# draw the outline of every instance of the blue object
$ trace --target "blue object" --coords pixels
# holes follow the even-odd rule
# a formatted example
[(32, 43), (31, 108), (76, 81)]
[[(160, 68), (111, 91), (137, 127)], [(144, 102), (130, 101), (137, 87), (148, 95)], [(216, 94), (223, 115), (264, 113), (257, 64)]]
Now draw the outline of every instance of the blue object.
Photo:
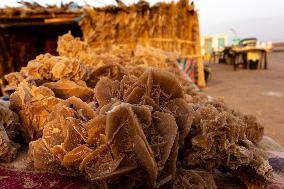
[(79, 9), (79, 5), (75, 2), (71, 2), (68, 7), (69, 10), (72, 11), (77, 11)]
[(74, 21), (79, 23), (82, 18), (81, 15), (80, 17), (76, 17), (73, 19)]
[(7, 96), (3, 96), (1, 99), (4, 101), (9, 101), (9, 97)]

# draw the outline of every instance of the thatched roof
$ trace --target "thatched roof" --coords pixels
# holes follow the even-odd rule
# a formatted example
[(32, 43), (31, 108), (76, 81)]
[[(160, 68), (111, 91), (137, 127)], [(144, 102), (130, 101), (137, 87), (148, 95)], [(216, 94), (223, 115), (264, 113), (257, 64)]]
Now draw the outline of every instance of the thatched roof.
[(113, 44), (129, 44), (130, 47), (139, 44), (156, 47), (168, 51), (176, 51), (185, 55), (193, 55), (200, 54), (198, 49), (199, 43), (199, 25), (197, 12), (193, 8), (188, 0), (181, 0), (176, 3), (159, 3), (151, 6), (145, 1), (139, 1), (138, 3), (127, 6), (123, 4), (116, 6), (109, 6), (97, 8), (86, 8), (86, 15), (81, 22), (81, 26), (83, 31), (85, 41), (94, 46)]
[(20, 1), (21, 2), (17, 2), (22, 5), (19, 7), (7, 7), (0, 9), (0, 19), (14, 19), (35, 18), (44, 18), (65, 17), (72, 17), (81, 15), (83, 11), (82, 7), (78, 6), (76, 3), (72, 2), (64, 4), (59, 5), (61, 6), (51, 5), (42, 5), (38, 3), (34, 2)]

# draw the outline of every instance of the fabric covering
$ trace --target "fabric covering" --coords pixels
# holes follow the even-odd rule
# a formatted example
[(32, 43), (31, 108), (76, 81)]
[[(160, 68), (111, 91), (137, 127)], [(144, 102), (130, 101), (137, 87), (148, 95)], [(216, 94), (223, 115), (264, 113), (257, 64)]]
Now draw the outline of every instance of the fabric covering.
[[(32, 171), (25, 168), (18, 168), (14, 167), (18, 164), (17, 162), (9, 165), (11, 167), (7, 167), (7, 164), (0, 164), (0, 183), (1, 189), (24, 189), (28, 188), (33, 189), (82, 189), (91, 189), (97, 187), (83, 180), (73, 177), (62, 176), (54, 173), (36, 171)], [(269, 161), (272, 166), (274, 170), (275, 177), (274, 181), (270, 184), (269, 188), (275, 189), (279, 189), (284, 187), (284, 153), (282, 152), (268, 151), (267, 153), (269, 156)], [(214, 179), (216, 184), (219, 189), (245, 189), (246, 187), (241, 181), (234, 177), (230, 175), (219, 172), (215, 172)], [(272, 143), (270, 137), (266, 137), (262, 142), (263, 145), (273, 147), (276, 143)]]

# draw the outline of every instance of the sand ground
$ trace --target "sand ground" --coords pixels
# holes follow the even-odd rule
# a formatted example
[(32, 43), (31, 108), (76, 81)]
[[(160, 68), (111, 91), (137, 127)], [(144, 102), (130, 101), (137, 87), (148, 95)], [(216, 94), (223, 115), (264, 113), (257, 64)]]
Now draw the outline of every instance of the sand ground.
[(265, 128), (265, 133), (282, 145), (284, 145), (284, 52), (278, 52), (276, 53), (270, 53), (268, 59), (268, 70), (243, 70), (233, 71), (233, 67), (229, 65), (217, 64), (211, 64), (213, 76), (207, 87), (204, 91), (208, 94), (214, 97), (222, 97), (228, 105), (233, 108), (249, 114), (255, 115), (259, 121)]

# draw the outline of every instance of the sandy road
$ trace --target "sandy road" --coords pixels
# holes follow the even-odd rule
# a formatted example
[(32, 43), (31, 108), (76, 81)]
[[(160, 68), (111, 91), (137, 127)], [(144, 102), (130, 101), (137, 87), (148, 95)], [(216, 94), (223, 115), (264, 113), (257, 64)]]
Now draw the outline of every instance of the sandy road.
[(269, 64), (269, 70), (243, 70), (233, 71), (233, 66), (218, 64), (212, 64), (212, 68), (213, 76), (212, 80), (208, 83), (208, 87), (204, 89), (206, 93), (214, 97), (222, 97), (230, 107), (234, 108), (246, 113), (255, 115), (258, 118), (259, 122), (265, 126), (265, 133), (284, 146), (284, 52), (280, 53), (277, 53), (271, 53), (268, 58)]

